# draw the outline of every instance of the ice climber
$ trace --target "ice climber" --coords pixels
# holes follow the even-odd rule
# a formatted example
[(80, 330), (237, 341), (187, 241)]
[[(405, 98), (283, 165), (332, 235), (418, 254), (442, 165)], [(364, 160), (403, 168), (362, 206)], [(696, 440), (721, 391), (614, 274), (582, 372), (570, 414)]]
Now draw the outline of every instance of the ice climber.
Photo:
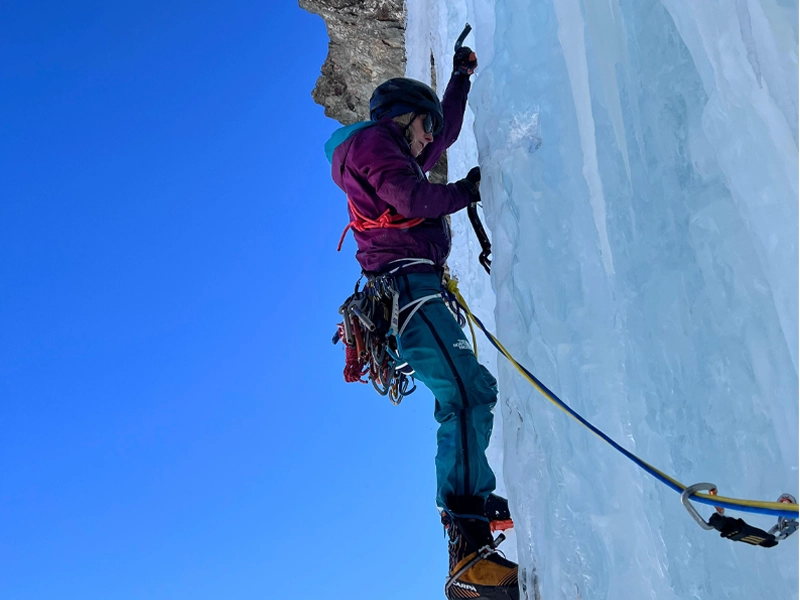
[[(400, 306), (431, 296), (406, 322), (398, 340), (399, 352), (435, 397), (435, 417), (438, 423), (436, 466), (438, 504), (449, 541), (449, 563), (448, 598), (519, 599), (517, 565), (496, 553), (485, 504), (496, 483), (485, 453), (490, 437), (497, 394), (496, 380), (486, 368), (479, 364), (462, 330), (439, 295), (444, 267), (451, 248), (451, 235), (446, 217), (479, 200), (480, 169), (474, 167), (465, 178), (452, 184), (432, 184), (425, 175), (459, 136), (477, 58), (469, 48), (463, 46), (455, 53), (453, 72), (441, 102), (431, 86), (409, 78), (394, 78), (376, 87), (370, 101), (370, 120), (338, 130), (327, 146), (334, 181), (346, 194), (358, 249), (356, 257), (367, 278), (391, 272)], [(357, 226), (369, 219), (370, 227)]]

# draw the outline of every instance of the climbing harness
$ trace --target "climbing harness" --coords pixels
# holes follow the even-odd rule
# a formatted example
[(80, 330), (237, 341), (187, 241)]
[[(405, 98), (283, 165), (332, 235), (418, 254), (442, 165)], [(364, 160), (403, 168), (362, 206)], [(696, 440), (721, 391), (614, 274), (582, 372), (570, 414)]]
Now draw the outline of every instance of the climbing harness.
[(342, 246), (347, 233), (351, 229), (359, 232), (363, 232), (372, 229), (384, 228), (407, 229), (421, 224), (425, 219), (420, 217), (412, 218), (408, 219), (401, 215), (392, 213), (388, 208), (376, 219), (371, 219), (358, 211), (349, 195), (348, 198), (348, 207), (353, 217), (351, 221), (346, 227), (343, 232), (336, 251), (341, 251)]
[[(481, 330), (496, 349), (548, 400), (662, 483), (681, 494), (681, 501), (696, 521), (705, 529), (715, 529), (720, 532), (722, 537), (765, 547), (773, 547), (794, 533), (798, 527), (798, 507), (796, 498), (786, 493), (776, 502), (744, 500), (716, 495), (716, 486), (705, 483), (687, 487), (675, 479), (657, 469), (623, 447), (571, 408), (524, 367), (515, 360), (497, 339), (469, 309), (459, 290), (455, 278), (447, 283), (447, 292), (453, 302), (457, 303), (470, 320)], [(742, 520), (724, 516), (721, 512), (726, 509), (777, 516), (778, 524), (767, 532), (751, 526)], [(697, 502), (717, 507), (717, 512), (706, 523), (689, 502), (689, 497)], [(699, 492), (713, 490), (712, 495)]]
[[(403, 268), (419, 265), (434, 265), (433, 261), (426, 259), (402, 259), (389, 263), (398, 265), (386, 273), (375, 276), (368, 276), (363, 288), (359, 289), (364, 273), (356, 283), (354, 293), (346, 299), (338, 311), (344, 317), (331, 341), (335, 344), (342, 340), (346, 348), (346, 362), (344, 377), (346, 382), (371, 383), (379, 395), (388, 396), (393, 404), (398, 405), (404, 397), (415, 391), (414, 370), (399, 355), (398, 339), (413, 315), (427, 302), (441, 295), (435, 294), (417, 299), (401, 307), (393, 276)], [(406, 311), (410, 311), (404, 316), (402, 327), (400, 321)]]
[[(356, 283), (354, 293), (346, 299), (339, 309), (343, 319), (332, 339), (333, 344), (343, 341), (346, 349), (346, 364), (343, 374), (346, 382), (371, 383), (380, 395), (387, 396), (396, 405), (416, 389), (413, 368), (401, 358), (398, 341), (413, 317), (428, 301), (441, 298), (461, 327), (472, 326), (458, 304), (447, 294), (444, 286), (440, 292), (413, 300), (399, 307), (399, 296), (393, 276), (402, 269), (412, 266), (423, 265), (433, 266), (434, 262), (428, 259), (400, 259), (388, 264), (398, 265), (385, 273), (375, 276), (368, 276), (363, 288), (359, 289), (364, 273)], [(477, 348), (475, 334), (472, 330), (473, 348)]]

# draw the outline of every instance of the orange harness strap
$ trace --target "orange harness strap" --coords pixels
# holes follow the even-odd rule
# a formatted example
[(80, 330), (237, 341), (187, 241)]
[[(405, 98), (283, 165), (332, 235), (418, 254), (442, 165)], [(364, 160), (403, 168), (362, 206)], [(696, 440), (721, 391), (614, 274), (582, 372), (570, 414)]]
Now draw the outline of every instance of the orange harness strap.
[(425, 219), (420, 217), (408, 219), (401, 215), (397, 214), (391, 214), (389, 208), (376, 219), (370, 219), (359, 212), (356, 208), (350, 197), (348, 195), (348, 206), (351, 213), (354, 217), (344, 230), (336, 251), (340, 251), (347, 233), (351, 228), (357, 231), (361, 232), (372, 229), (385, 228), (409, 228), (421, 224)]

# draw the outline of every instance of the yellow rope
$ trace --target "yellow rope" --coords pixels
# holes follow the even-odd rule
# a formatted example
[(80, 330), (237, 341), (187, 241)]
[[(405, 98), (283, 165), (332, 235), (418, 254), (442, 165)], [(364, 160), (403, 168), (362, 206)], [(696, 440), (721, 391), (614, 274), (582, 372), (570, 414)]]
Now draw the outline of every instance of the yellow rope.
[(471, 334), (474, 353), (477, 359), (478, 355), (477, 337), (473, 325), (472, 315), (469, 311), (463, 297), (460, 292), (457, 279), (451, 275), (445, 275), (445, 281), (446, 289), (455, 296), (467, 312), (468, 317), (467, 322), (469, 326)]
[[(473, 322), (480, 327), (498, 349), (512, 364), (524, 378), (528, 381), (553, 404), (583, 425), (588, 426), (581, 421), (582, 417), (576, 417), (577, 413), (573, 414), (560, 399), (555, 398), (535, 380), (529, 376), (528, 372), (515, 360), (494, 335), (487, 331), (472, 313), (469, 308), (459, 289), (457, 280), (451, 276), (445, 279), (446, 289), (456, 298), (467, 315), (473, 339), (473, 345), (477, 352)], [(722, 505), (727, 504), (731, 508), (738, 506), (771, 510), (776, 511), (798, 511), (798, 503), (770, 502), (730, 498), (717, 495), (711, 495), (697, 492), (692, 497), (702, 498)], [(668, 481), (675, 486), (685, 490), (686, 486), (626, 450), (620, 450), (624, 453), (627, 453), (632, 456), (653, 473)], [(612, 444), (617, 444), (599, 434), (593, 431), (599, 437)]]

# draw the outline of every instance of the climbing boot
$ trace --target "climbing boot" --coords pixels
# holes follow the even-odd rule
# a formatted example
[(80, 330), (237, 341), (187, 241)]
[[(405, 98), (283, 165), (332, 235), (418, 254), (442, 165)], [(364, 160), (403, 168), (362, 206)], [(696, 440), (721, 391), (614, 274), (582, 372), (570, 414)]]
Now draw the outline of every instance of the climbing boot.
[(484, 500), (478, 497), (450, 497), (448, 501), (448, 509), (442, 513), (442, 520), (449, 542), (449, 575), (445, 590), (446, 597), (450, 600), (472, 599), (477, 600), (519, 600), (518, 577), (518, 565), (504, 558), (498, 553), (488, 520), (485, 515)]

